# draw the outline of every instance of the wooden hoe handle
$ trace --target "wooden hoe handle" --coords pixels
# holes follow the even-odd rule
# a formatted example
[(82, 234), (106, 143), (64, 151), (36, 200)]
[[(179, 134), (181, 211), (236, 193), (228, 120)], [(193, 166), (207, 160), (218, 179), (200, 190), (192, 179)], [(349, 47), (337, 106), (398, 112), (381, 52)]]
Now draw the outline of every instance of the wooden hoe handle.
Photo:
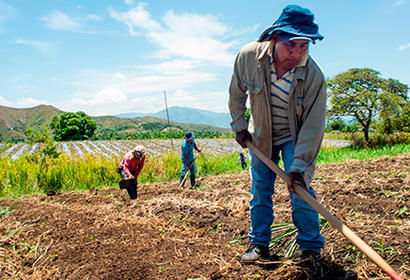
[(189, 166), (185, 175), (179, 186), (179, 188), (181, 188), (183, 184), (184, 184), (187, 177), (188, 173), (192, 167), (196, 159), (195, 157), (194, 159), (190, 166)]
[[(339, 231), (348, 239), (363, 253), (371, 260), (375, 263), (387, 273), (392, 279), (397, 280), (403, 280), (383, 258), (375, 251), (369, 246), (348, 227), (345, 225), (327, 210), (319, 203), (302, 187), (298, 185), (295, 185), (295, 189), (296, 193), (300, 196), (313, 208), (320, 214), (334, 227)], [(247, 147), (261, 160), (281, 178), (288, 184), (290, 183), (289, 178), (285, 172), (280, 168), (269, 158), (265, 155), (251, 142), (247, 140)]]

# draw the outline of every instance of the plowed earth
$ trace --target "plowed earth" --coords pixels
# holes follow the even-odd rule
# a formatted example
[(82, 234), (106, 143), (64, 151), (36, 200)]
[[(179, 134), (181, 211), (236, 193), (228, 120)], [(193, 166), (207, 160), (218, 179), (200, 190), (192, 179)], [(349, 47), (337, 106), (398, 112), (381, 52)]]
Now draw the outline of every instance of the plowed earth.
[[(241, 173), (199, 178), (200, 187), (194, 190), (179, 190), (177, 181), (138, 186), (139, 192), (137, 201), (130, 201), (126, 192), (115, 187), (96, 189), (85, 192), (72, 192), (49, 196), (43, 195), (0, 200), (0, 279), (309, 279), (313, 276), (299, 263), (298, 250), (288, 259), (279, 253), (279, 260), (263, 264), (246, 265), (238, 261), (249, 245), (246, 237), (249, 224), (249, 174), (245, 171)], [(410, 153), (397, 156), (362, 161), (352, 160), (343, 163), (318, 166), (312, 185), (315, 189), (320, 203), (357, 233), (368, 244), (385, 258), (390, 265), (405, 278), (410, 277), (410, 223), (409, 218), (410, 206)], [(322, 254), (323, 279), (388, 279), (385, 273), (351, 245), (338, 231), (328, 225), (321, 230), (327, 242)], [(275, 223), (291, 222), (289, 198), (284, 183), (279, 180), (274, 198)], [(271, 253), (279, 252), (279, 245), (271, 247)]]

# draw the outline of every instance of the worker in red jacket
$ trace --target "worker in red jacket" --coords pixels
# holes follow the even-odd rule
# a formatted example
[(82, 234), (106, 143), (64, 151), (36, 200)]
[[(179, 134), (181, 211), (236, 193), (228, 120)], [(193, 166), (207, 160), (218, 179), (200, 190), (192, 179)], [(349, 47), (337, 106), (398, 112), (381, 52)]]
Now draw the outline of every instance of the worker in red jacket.
[(125, 154), (122, 160), (118, 169), (118, 172), (123, 179), (119, 183), (121, 189), (126, 189), (131, 199), (137, 199), (137, 180), (140, 173), (143, 167), (145, 162), (145, 158), (146, 150), (143, 145), (138, 145), (130, 151)]

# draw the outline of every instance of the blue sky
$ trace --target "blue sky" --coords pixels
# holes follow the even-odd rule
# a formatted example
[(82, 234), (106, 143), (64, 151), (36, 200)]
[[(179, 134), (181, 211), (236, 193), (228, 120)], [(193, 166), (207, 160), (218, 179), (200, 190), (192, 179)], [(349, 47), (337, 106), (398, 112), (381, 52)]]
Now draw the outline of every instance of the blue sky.
[(244, 44), (256, 40), (266, 27), (272, 24), (287, 4), (298, 4), (313, 11), (321, 33), (325, 39), (310, 47), (310, 53), (321, 65), (326, 77), (332, 78), (336, 75), (355, 67), (368, 67), (381, 72), (382, 77), (396, 79), (410, 86), (410, 0), (282, 1), (258, 1), (224, 0), (190, 1), (186, 0), (141, 2), (133, 0), (0, 0), (0, 104), (11, 107), (24, 108), (42, 104), (49, 104), (66, 111), (84, 111), (92, 116), (111, 115), (128, 112), (154, 112), (164, 109), (163, 91), (167, 92), (169, 106), (179, 105), (219, 112), (228, 112), (227, 104), (228, 88), (235, 56)]

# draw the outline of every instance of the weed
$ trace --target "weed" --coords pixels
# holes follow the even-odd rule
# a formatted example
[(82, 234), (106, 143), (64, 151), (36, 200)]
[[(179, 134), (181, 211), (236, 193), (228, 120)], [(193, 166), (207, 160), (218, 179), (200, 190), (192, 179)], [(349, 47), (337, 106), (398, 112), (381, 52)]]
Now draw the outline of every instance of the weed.
[(385, 190), (382, 195), (382, 197), (390, 198), (391, 196), (395, 201), (397, 198), (398, 192), (396, 192), (389, 190)]
[(222, 232), (223, 228), (223, 224), (224, 223), (220, 222), (218, 224), (213, 226), (213, 230), (212, 231), (214, 234)]
[(15, 211), (15, 210), (12, 209), (12, 207), (0, 207), (0, 219), (3, 216), (7, 215)]
[(58, 257), (58, 254), (55, 253), (50, 256), (50, 260), (53, 261), (57, 259), (58, 259), (59, 255)]
[(396, 211), (398, 216), (400, 217), (404, 217), (402, 218), (409, 216), (410, 213), (407, 210), (406, 206), (401, 207), (398, 211)]
[(190, 219), (191, 218), (187, 217), (184, 219), (184, 223), (185, 227), (189, 227), (190, 225)]
[(375, 244), (375, 246), (374, 248), (381, 256), (386, 257), (390, 257), (393, 255), (398, 254), (398, 252), (395, 248), (388, 246), (387, 247), (383, 238), (382, 237), (380, 242), (379, 242), (372, 240), (371, 239), (371, 243)]

